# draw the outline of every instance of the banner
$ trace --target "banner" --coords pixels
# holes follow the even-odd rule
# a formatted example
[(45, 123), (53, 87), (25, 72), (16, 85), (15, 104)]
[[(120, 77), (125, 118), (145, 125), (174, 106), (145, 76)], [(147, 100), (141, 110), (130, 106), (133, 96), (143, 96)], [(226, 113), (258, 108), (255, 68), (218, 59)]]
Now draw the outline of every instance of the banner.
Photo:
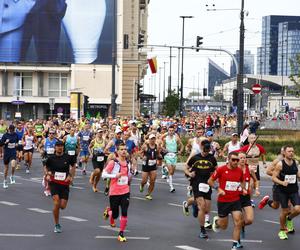
[(153, 74), (157, 73), (157, 60), (155, 56), (154, 58), (148, 59), (148, 63), (150, 67), (151, 71), (152, 75)]

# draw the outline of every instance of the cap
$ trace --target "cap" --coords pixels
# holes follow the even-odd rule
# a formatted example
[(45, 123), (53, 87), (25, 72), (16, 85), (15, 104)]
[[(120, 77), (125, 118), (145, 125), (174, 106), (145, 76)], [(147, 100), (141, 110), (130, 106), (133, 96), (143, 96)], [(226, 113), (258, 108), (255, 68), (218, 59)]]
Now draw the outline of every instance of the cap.
[(115, 134), (122, 133), (122, 130), (120, 128), (116, 128), (115, 133)]
[(155, 134), (150, 134), (149, 137), (149, 139), (156, 138)]
[(213, 132), (211, 131), (207, 131), (206, 134), (206, 136), (213, 136)]
[(100, 128), (97, 130), (97, 133), (103, 132), (104, 130)]
[(63, 146), (64, 144), (64, 142), (60, 140), (56, 140), (58, 141), (55, 143), (55, 146)]
[(55, 131), (52, 129), (50, 129), (49, 132), (49, 134), (52, 134), (50, 133), (55, 134)]
[(232, 136), (238, 136), (238, 133), (232, 133)]

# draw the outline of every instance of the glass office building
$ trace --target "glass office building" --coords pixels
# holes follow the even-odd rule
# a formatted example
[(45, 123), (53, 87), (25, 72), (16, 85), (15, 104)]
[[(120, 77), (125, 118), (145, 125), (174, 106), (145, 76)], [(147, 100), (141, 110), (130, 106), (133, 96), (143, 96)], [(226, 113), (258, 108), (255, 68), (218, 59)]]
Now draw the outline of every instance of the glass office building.
[[(250, 50), (245, 50), (244, 53), (244, 74), (254, 74), (254, 55), (253, 53), (252, 55)], [(234, 61), (231, 61), (230, 74), (231, 78), (234, 77), (236, 77), (237, 73), (237, 71), (233, 62)], [(239, 65), (239, 60), (240, 54), (238, 49), (234, 55)]]
[(209, 96), (213, 96), (214, 94), (214, 87), (222, 83), (222, 81), (230, 78), (230, 75), (223, 69), (213, 61), (210, 59), (209, 58), (208, 75), (208, 94)]

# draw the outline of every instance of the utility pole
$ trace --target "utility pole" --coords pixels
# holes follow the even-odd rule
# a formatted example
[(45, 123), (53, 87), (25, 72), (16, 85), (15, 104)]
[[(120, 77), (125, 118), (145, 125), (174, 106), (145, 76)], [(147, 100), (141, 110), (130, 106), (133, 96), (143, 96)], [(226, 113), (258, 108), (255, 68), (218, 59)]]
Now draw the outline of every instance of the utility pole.
[(114, 119), (115, 118), (116, 112), (116, 100), (117, 96), (115, 92), (116, 84), (116, 74), (117, 54), (117, 17), (118, 19), (117, 10), (117, 0), (114, 0), (113, 5), (114, 12), (113, 23), (113, 35), (112, 58), (112, 85), (111, 104), (111, 115)]
[(169, 61), (170, 59), (170, 65), (169, 70), (170, 70), (169, 74), (168, 85), (168, 97), (171, 93), (171, 84), (172, 80), (171, 82), (172, 68), (172, 46), (170, 46), (170, 54), (169, 59), (170, 57)]
[(158, 87), (159, 91), (158, 104), (158, 114), (160, 114), (161, 110), (161, 72), (163, 68), (164, 67), (159, 67), (159, 89)]

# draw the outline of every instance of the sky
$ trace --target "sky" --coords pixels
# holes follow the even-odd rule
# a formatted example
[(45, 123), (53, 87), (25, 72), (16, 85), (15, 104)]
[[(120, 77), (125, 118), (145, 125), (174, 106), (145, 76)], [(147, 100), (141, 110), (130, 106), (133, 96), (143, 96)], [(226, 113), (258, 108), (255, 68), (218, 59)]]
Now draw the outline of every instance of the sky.
[[(203, 47), (212, 48), (221, 48), (226, 49), (233, 53), (239, 48), (239, 34), (240, 18), (241, 0), (150, 0), (149, 8), (148, 27), (148, 45), (164, 45), (181, 46), (182, 40), (182, 18), (179, 16), (194, 16), (190, 19), (185, 19), (185, 37), (184, 42), (185, 46), (196, 46), (196, 36), (203, 36)], [(255, 73), (256, 71), (256, 60), (257, 48), (261, 43), (261, 33), (262, 17), (269, 15), (300, 15), (300, 4), (299, 0), (245, 0), (245, 50), (250, 50), (255, 56)], [(227, 54), (220, 52), (215, 52), (188, 50), (184, 50), (184, 98), (190, 92), (199, 88), (207, 87), (207, 83), (208, 57), (215, 62), (226, 71), (230, 72), (231, 59)], [(144, 79), (144, 93), (150, 94), (154, 94), (158, 97), (160, 91), (161, 101), (163, 96), (164, 70), (164, 64), (166, 69), (166, 79), (165, 83), (167, 88), (169, 72), (169, 57), (170, 53), (169, 48), (147, 47), (148, 58), (156, 56), (159, 70), (157, 74), (152, 74), (149, 69), (147, 74)], [(178, 49), (172, 49), (172, 89), (177, 89), (178, 79)], [(210, 9), (214, 8), (218, 11), (207, 11), (208, 7)]]

